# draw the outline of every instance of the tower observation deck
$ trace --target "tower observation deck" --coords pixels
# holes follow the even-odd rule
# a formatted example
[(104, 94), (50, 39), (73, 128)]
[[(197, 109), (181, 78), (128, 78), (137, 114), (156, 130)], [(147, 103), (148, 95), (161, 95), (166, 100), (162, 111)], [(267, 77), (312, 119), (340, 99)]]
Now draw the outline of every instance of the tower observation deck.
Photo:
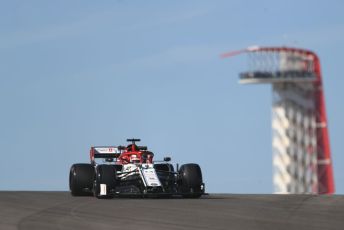
[(272, 106), (272, 129), (273, 171), (274, 169), (273, 178), (274, 189), (276, 193), (301, 193), (330, 194), (334, 193), (334, 183), (329, 140), (328, 129), (322, 80), (319, 58), (314, 52), (302, 49), (282, 47), (251, 47), (246, 49), (227, 53), (222, 55), (222, 57), (228, 57), (243, 53), (248, 54), (248, 71), (241, 73), (239, 82), (243, 84), (266, 83), (271, 84), (273, 93)]

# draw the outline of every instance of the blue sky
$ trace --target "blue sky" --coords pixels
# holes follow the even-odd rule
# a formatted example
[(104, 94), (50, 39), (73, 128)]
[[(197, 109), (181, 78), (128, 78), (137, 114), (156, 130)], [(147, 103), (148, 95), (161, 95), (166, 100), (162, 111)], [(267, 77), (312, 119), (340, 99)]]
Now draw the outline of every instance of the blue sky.
[(0, 1), (0, 141), (2, 165), (0, 169), (0, 190), (67, 190), (69, 168), (74, 162), (88, 162), (88, 151), (91, 145), (115, 145), (124, 144), (127, 137), (137, 137), (161, 158), (166, 155), (171, 155), (175, 163), (197, 162), (201, 165), (208, 192), (245, 193), (273, 193), (272, 178), (271, 122), (271, 87), (267, 85), (238, 85), (238, 74), (246, 69), (246, 58), (242, 56), (225, 60), (219, 59), (219, 54), (253, 45), (278, 46), (282, 45), (311, 49), (319, 55), (322, 65), (337, 193), (344, 194), (344, 148), (343, 144), (344, 122), (344, 82), (342, 72), (344, 49), (344, 6), (342, 1), (241, 1), (120, 1), (18, 1)]

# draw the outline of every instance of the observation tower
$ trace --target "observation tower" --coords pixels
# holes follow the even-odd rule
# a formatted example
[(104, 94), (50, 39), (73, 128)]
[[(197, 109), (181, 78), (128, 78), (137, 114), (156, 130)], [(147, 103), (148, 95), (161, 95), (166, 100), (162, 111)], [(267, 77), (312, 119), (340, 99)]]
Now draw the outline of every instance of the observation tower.
[(248, 47), (250, 48), (223, 54), (223, 58), (229, 57), (243, 53), (246, 53), (248, 57), (248, 71), (240, 74), (240, 84), (246, 84), (267, 83), (272, 85), (273, 98), (272, 99), (272, 140), (273, 162), (273, 179), (274, 189), (276, 193), (299, 193), (330, 194), (334, 193), (334, 182), (329, 140), (328, 129), (322, 80), (319, 58), (314, 52), (302, 49), (282, 47)]

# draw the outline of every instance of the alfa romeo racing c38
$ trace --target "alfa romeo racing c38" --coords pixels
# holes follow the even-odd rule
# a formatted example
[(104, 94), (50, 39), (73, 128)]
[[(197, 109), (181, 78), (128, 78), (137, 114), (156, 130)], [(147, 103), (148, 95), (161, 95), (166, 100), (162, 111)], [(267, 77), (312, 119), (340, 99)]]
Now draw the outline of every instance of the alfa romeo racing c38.
[(163, 161), (155, 161), (153, 152), (149, 151), (146, 146), (139, 146), (135, 143), (141, 139), (127, 139), (130, 144), (126, 146), (99, 146), (91, 147), (90, 152), (90, 163), (78, 163), (71, 166), (69, 177), (69, 185), (70, 191), (73, 196), (79, 196), (92, 195), (98, 198), (111, 198), (115, 196), (163, 197), (180, 196), (186, 198), (200, 198), (205, 192), (205, 186), (203, 182), (201, 169), (199, 165), (194, 163), (179, 165), (177, 163), (176, 168), (170, 163), (171, 157), (165, 157)]

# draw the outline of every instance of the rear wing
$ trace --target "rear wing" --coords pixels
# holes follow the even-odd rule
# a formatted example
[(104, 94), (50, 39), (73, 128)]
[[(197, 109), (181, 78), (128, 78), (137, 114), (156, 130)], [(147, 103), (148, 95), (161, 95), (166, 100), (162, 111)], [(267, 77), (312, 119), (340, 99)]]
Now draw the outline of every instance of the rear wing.
[(111, 159), (118, 158), (120, 155), (122, 153), (120, 152), (126, 148), (122, 146), (93, 146), (95, 147), (91, 147), (90, 154), (90, 158), (91, 162), (94, 162), (96, 158)]

